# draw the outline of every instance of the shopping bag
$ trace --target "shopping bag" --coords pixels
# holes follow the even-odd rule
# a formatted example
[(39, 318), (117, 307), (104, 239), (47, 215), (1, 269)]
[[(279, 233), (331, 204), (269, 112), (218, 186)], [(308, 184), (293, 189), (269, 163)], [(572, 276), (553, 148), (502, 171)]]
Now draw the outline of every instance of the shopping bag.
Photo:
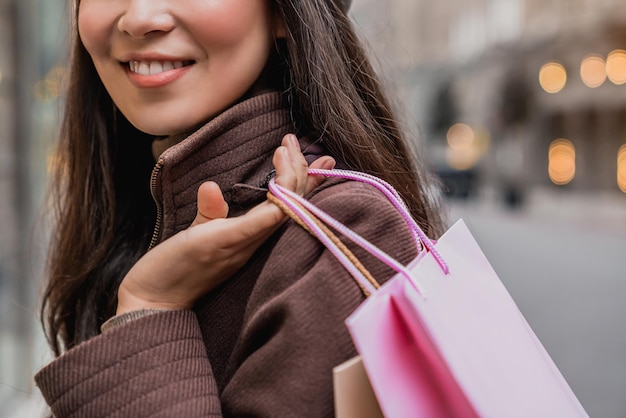
[[(351, 172), (311, 170), (312, 174), (342, 177), (365, 182), (375, 186), (389, 198), (407, 222), (415, 241), (406, 244), (425, 248), (407, 267), (402, 265), (306, 201), (272, 183), (269, 190), (292, 211), (292, 217), (298, 220), (320, 239), (346, 268), (369, 296), (365, 301), (346, 321), (382, 411), (387, 418), (420, 417), (587, 417), (584, 409), (526, 321), (462, 220), (453, 225), (436, 243), (427, 238), (410, 216), (406, 207), (391, 186), (371, 176)], [(320, 227), (320, 223), (327, 224), (396, 270), (398, 274), (379, 288), (338, 245), (332, 233)]]
[(358, 355), (333, 369), (333, 382), (335, 414), (335, 418), (384, 418), (376, 397), (374, 393), (361, 359)]
[(423, 416), (538, 417), (573, 417), (588, 416), (489, 264), (464, 223), (460, 220), (438, 240), (436, 247), (449, 265), (449, 275), (444, 275), (435, 260), (427, 254), (410, 266), (411, 278), (420, 282), (421, 295), (405, 276), (397, 276), (369, 298), (346, 322), (365, 365), (386, 417), (415, 417), (413, 411), (423, 411)]

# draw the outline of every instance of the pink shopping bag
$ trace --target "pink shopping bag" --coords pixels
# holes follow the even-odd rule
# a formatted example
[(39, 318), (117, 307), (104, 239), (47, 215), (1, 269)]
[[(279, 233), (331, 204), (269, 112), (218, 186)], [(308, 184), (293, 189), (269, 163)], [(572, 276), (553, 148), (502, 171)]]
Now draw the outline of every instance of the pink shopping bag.
[(459, 221), (437, 242), (436, 247), (449, 266), (449, 275), (444, 274), (434, 258), (428, 253), (410, 266), (411, 278), (418, 281), (424, 294), (420, 294), (405, 276), (398, 275), (369, 298), (347, 321), (350, 330), (382, 409), (387, 417), (413, 417), (417, 416), (440, 417), (454, 416), (507, 417), (582, 417), (587, 415), (557, 368), (529, 326), (463, 222)]
[[(371, 295), (346, 321), (382, 411), (387, 418), (418, 417), (587, 417), (585, 411), (515, 304), (463, 221), (457, 222), (435, 243), (427, 238), (412, 220), (396, 192), (381, 180), (359, 173), (315, 170), (316, 174), (349, 178), (372, 184), (386, 194), (405, 218), (415, 237), (416, 244), (427, 248), (409, 266), (403, 266), (304, 200), (271, 185), (272, 192), (293, 210)], [(322, 220), (398, 271), (397, 275), (377, 290), (321, 230), (316, 229), (315, 217)]]

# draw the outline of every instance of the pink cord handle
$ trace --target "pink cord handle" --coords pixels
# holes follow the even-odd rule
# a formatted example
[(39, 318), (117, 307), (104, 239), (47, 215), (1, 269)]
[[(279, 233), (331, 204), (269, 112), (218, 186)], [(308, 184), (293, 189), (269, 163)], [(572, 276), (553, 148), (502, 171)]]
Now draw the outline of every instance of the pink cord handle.
[[(279, 185), (272, 179), (269, 183), (269, 190), (297, 215), (311, 230), (314, 234), (331, 252), (362, 286), (371, 293), (377, 291), (372, 285), (345, 255), (319, 227), (307, 212), (308, 211), (316, 217), (344, 235), (353, 242), (406, 278), (424, 298), (425, 294), (419, 283), (415, 282), (407, 268), (387, 254), (302, 197)], [(433, 243), (419, 227), (410, 215), (407, 207), (393, 187), (384, 181), (372, 176), (356, 172), (341, 170), (310, 170), (309, 175), (322, 175), (330, 177), (338, 177), (363, 182), (371, 185), (385, 194), (401, 214), (407, 223), (414, 237), (419, 250), (420, 243), (432, 254), (446, 275), (450, 272), (448, 266), (443, 258), (437, 251)]]
[(309, 227), (312, 232), (328, 249), (355, 279), (369, 294), (373, 294), (377, 290), (374, 286), (326, 234), (322, 230), (319, 226), (302, 208), (306, 205), (312, 206), (306, 200), (275, 183), (273, 177), (269, 183), (269, 190), (282, 202), (290, 209)]
[(399, 212), (409, 227), (416, 242), (418, 252), (421, 250), (419, 242), (431, 253), (445, 274), (449, 275), (449, 267), (439, 252), (437, 251), (433, 242), (422, 230), (412, 217), (408, 208), (396, 190), (387, 182), (370, 174), (353, 171), (336, 169), (334, 170), (309, 169), (309, 175), (319, 175), (327, 177), (343, 178), (368, 184), (376, 188), (385, 195)]

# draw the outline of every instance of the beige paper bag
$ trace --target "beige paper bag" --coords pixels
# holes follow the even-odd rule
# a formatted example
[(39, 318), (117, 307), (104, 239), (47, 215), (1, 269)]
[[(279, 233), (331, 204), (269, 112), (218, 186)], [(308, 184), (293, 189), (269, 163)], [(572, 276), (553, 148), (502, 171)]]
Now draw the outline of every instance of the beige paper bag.
[(333, 369), (333, 379), (335, 406), (335, 418), (385, 418), (379, 406), (360, 357), (357, 356), (338, 366)]

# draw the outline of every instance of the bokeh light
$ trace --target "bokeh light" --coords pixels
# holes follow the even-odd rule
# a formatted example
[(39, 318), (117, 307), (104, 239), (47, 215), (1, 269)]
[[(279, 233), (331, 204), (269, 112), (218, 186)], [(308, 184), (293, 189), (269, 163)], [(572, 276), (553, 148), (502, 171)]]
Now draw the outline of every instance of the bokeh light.
[(560, 63), (554, 62), (549, 62), (542, 66), (539, 73), (539, 82), (544, 91), (551, 93), (557, 93), (565, 87), (567, 80), (567, 73), (564, 67)]
[(469, 125), (462, 123), (458, 123), (449, 128), (447, 135), (447, 141), (450, 147), (456, 149), (466, 149), (470, 147), (474, 141), (475, 137), (473, 129)]
[(576, 153), (575, 148), (572, 142), (566, 139), (561, 138), (555, 140), (550, 144), (549, 153), (549, 166), (548, 168), (550, 180), (557, 185), (564, 185), (570, 183), (574, 178), (576, 170)]
[(446, 159), (449, 166), (456, 170), (467, 170), (473, 168), (478, 162), (484, 153), (489, 141), (489, 133), (484, 129), (479, 129), (476, 131), (471, 127), (464, 123), (458, 123), (449, 128), (447, 135), (448, 146), (446, 152)]
[(626, 51), (620, 49), (616, 49), (609, 53), (606, 63), (606, 72), (608, 77), (610, 81), (617, 85), (621, 85), (626, 83)]
[(605, 82), (607, 77), (606, 72), (606, 63), (604, 59), (598, 55), (590, 55), (584, 58), (581, 64), (580, 71), (581, 79), (585, 85), (591, 88), (596, 88), (601, 86)]
[(618, 152), (617, 165), (617, 182), (619, 187), (622, 192), (626, 193), (626, 143), (620, 147)]

